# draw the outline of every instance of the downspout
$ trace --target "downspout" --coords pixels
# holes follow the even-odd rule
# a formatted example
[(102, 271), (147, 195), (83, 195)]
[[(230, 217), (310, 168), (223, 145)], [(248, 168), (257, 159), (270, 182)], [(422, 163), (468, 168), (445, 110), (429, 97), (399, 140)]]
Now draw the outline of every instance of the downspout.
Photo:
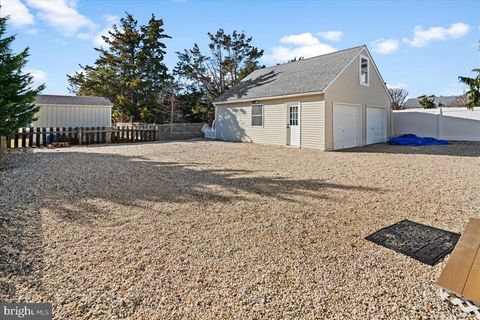
[(212, 129), (214, 133), (214, 137), (215, 141), (217, 139), (216, 130), (216, 124), (217, 116), (218, 112), (216, 104), (215, 106), (214, 104), (215, 108), (215, 115), (214, 119), (212, 123)]

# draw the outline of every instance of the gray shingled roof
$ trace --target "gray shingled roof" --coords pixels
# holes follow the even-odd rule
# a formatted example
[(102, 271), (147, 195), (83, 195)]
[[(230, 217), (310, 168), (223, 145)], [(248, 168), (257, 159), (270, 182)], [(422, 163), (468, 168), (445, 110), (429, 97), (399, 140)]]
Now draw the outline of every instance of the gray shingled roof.
[(343, 69), (365, 46), (361, 46), (355, 47), (319, 56), (261, 69), (255, 70), (238, 84), (233, 87), (217, 98), (214, 102), (219, 102), (234, 101), (242, 99), (254, 99), (312, 92), (322, 92), (325, 88)]
[[(434, 101), (437, 106), (438, 106), (440, 102), (444, 107), (464, 107), (458, 98), (461, 96), (439, 96), (441, 97), (436, 97), (435, 96)], [(410, 98), (405, 102), (404, 107), (408, 109), (411, 108), (424, 108), (419, 104), (419, 99), (415, 98)]]
[(38, 95), (35, 100), (35, 104), (41, 105), (44, 104), (54, 104), (67, 106), (71, 105), (72, 106), (86, 105), (97, 106), (110, 106), (113, 104), (109, 100), (103, 97), (85, 96), (77, 96), (55, 95)]

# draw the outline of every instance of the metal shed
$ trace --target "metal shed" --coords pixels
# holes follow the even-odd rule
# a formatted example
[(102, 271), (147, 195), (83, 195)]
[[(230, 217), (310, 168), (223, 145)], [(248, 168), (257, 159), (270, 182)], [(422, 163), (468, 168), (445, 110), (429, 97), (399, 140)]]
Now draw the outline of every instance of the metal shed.
[(34, 127), (111, 127), (112, 123), (111, 117), (113, 105), (109, 100), (103, 97), (83, 96), (42, 95), (36, 96), (35, 104), (41, 108), (35, 117), (39, 118), (31, 124)]

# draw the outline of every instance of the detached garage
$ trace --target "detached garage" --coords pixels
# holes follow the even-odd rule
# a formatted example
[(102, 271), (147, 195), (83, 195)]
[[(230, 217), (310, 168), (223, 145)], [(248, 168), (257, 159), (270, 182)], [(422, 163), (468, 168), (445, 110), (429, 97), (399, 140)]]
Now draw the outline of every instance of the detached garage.
[(214, 101), (216, 115), (213, 129), (215, 138), (228, 141), (239, 141), (313, 148), (324, 150), (336, 150), (361, 146), (368, 144), (385, 142), (390, 134), (390, 105), (391, 99), (386, 86), (366, 46), (365, 45), (276, 66), (256, 70)]

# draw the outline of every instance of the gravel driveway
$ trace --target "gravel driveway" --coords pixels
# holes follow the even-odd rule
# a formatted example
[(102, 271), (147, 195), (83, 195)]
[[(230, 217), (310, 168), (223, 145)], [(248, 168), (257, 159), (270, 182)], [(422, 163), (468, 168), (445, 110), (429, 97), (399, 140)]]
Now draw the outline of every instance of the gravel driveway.
[(14, 153), (0, 160), (0, 301), (53, 302), (55, 318), (95, 319), (128, 318), (146, 319), (261, 318), (323, 318), (334, 319), (405, 318), (448, 318), (465, 316), (437, 299), (435, 282), (446, 262), (431, 267), (362, 239), (371, 233), (404, 218), (460, 233), (470, 217), (480, 217), (480, 144), (457, 143), (438, 147), (398, 147), (378, 145), (341, 152), (321, 152), (313, 150), (223, 142), (190, 141), (183, 142), (79, 147)]

